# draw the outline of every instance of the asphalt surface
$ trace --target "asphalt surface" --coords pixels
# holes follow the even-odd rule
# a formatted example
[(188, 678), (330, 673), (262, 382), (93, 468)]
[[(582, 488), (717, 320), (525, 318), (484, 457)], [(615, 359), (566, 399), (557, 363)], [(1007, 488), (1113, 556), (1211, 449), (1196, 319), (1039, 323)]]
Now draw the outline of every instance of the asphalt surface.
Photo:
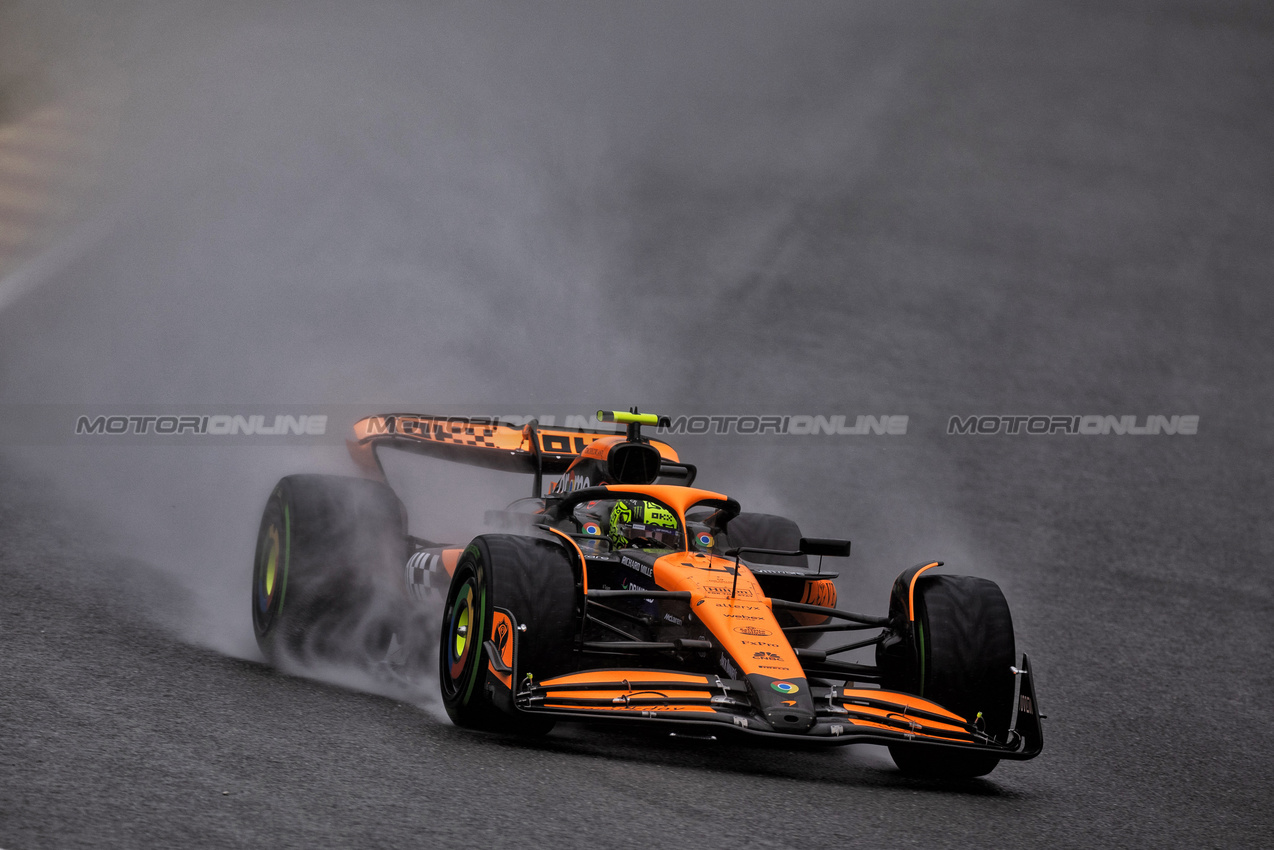
[[(40, 79), (0, 113), (8, 123), (106, 80), (123, 105), (94, 190), (45, 252), (0, 279), (0, 397), (7, 422), (29, 415), (31, 437), (0, 445), (0, 847), (596, 845), (769, 846), (1268, 846), (1274, 839), (1270, 433), (1274, 254), (1274, 15), (1262, 3), (1102, 3), (618, 7), (364, 4), (2, 5), (0, 81)], [(1047, 717), (1043, 756), (961, 784), (908, 780), (874, 746), (813, 753), (562, 728), (540, 742), (499, 739), (452, 728), (426, 680), (406, 685), (334, 670), (290, 677), (260, 664), (251, 638), (247, 591), (257, 516), (274, 479), (292, 471), (351, 471), (340, 445), (179, 446), (39, 438), (39, 416), (125, 405), (289, 405), (586, 410), (635, 404), (665, 413), (908, 415), (905, 436), (689, 436), (677, 442), (706, 485), (797, 519), (808, 534), (854, 539), (839, 585), (843, 604), (879, 612), (895, 573), (928, 557), (1002, 584)], [(418, 534), (461, 534), (465, 516), (523, 494), (526, 482), (408, 462), (397, 468)], [(951, 415), (1199, 415), (1196, 435), (948, 435)]]

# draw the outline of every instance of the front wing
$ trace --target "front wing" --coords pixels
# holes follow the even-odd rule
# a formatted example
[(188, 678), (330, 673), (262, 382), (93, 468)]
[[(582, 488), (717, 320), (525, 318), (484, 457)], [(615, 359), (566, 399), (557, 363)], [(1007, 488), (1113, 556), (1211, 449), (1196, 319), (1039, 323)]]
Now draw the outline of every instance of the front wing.
[(1013, 717), (1006, 741), (996, 741), (983, 734), (978, 727), (937, 704), (912, 695), (878, 689), (810, 686), (817, 712), (813, 726), (802, 732), (776, 729), (754, 711), (746, 682), (712, 675), (653, 670), (596, 670), (566, 675), (539, 682), (523, 681), (512, 701), (517, 710), (583, 720), (644, 722), (695, 728), (706, 734), (718, 731), (783, 740), (795, 744), (826, 745), (911, 743), (992, 753), (1004, 759), (1028, 760), (1040, 753), (1043, 743), (1038, 706), (1029, 670), (1029, 660), (1024, 656), (1017, 677)]

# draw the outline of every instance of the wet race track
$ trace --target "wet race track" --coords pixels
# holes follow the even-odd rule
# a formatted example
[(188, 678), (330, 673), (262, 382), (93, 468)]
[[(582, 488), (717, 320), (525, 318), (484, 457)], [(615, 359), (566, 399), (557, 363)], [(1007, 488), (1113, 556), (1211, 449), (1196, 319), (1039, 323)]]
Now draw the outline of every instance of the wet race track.
[[(180, 11), (150, 4), (0, 4), (0, 453), (0, 847), (145, 846), (600, 846), (1268, 846), (1274, 837), (1270, 434), (1274, 257), (1274, 15), (1261, 3), (1172, 3), (715, 5), (189, 4)], [(1045, 753), (973, 781), (945, 783), (904, 778), (879, 747), (804, 752), (566, 727), (530, 743), (452, 727), (429, 680), (405, 682), (336, 669), (289, 677), (262, 664), (252, 639), (248, 590), (257, 519), (273, 481), (288, 472), (353, 472), (337, 431), (354, 415), (400, 409), (536, 414), (634, 405), (669, 415), (905, 415), (906, 434), (670, 436), (706, 486), (855, 545), (838, 582), (842, 606), (883, 614), (892, 577), (925, 558), (999, 582), (1012, 608), (1019, 651), (1030, 653), (1045, 721)], [(330, 409), (333, 439), (211, 443), (75, 438), (75, 416), (138, 409)], [(412, 509), (412, 533), (462, 539), (482, 512), (528, 492), (527, 480), (413, 459), (390, 470)], [(1196, 435), (948, 434), (951, 416), (1199, 416)]]

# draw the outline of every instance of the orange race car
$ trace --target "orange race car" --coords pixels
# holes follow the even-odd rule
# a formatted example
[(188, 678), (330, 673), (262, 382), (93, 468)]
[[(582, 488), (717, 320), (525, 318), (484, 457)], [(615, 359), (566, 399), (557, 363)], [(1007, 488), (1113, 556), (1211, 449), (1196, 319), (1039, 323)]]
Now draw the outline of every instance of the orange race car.
[[(280, 480), (264, 508), (254, 565), (252, 611), (256, 638), (267, 658), (282, 664), (358, 649), (366, 657), (409, 661), (432, 648), (439, 610), (438, 673), (446, 712), (461, 727), (541, 735), (560, 719), (641, 722), (691, 736), (728, 732), (806, 745), (883, 744), (906, 772), (949, 777), (985, 776), (1003, 759), (1028, 760), (1042, 751), (1041, 719), (1026, 656), (1017, 658), (1009, 608), (998, 586), (986, 579), (939, 574), (937, 560), (904, 570), (892, 586), (887, 617), (866, 616), (836, 608), (835, 574), (821, 571), (823, 556), (848, 557), (849, 541), (805, 538), (791, 519), (743, 511), (728, 495), (693, 487), (697, 471), (665, 443), (643, 436), (640, 428), (662, 420), (635, 412), (598, 413), (599, 421), (624, 424), (627, 432), (505, 425), (496, 420), (400, 414), (367, 417), (357, 423), (348, 449), (366, 478), (294, 474)], [(486, 517), (502, 531), (479, 535), (466, 545), (443, 545), (408, 535), (406, 509), (386, 480), (376, 450), (385, 446), (534, 476), (534, 494)], [(824, 634), (866, 633), (829, 648), (810, 648)], [(875, 647), (875, 665), (838, 660), (835, 656)], [(544, 475), (561, 475), (544, 495)]]

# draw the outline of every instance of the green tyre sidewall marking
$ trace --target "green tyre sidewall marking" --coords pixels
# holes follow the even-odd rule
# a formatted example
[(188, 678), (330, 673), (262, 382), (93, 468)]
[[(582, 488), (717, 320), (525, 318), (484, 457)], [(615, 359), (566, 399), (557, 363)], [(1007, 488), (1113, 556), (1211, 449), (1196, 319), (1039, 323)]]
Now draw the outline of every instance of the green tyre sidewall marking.
[(290, 561), (291, 538), (290, 515), (289, 503), (281, 498), (284, 523), (283, 546), (284, 551), (282, 583), (278, 606), (275, 614), (276, 618), (282, 615), (287, 590)]
[(465, 705), (469, 705), (482, 668), (481, 660), (486, 656), (483, 643), (486, 632), (486, 594), (485, 577), (481, 569), (477, 569), (475, 573), (480, 591), (478, 596), (475, 622), (477, 626), (474, 635), (475, 642), (471, 649), (472, 668), (468, 677), (468, 682), (461, 702)]
[(919, 662), (919, 695), (923, 697), (925, 690), (925, 652), (924, 631), (921, 619), (917, 619), (915, 627), (916, 631)]

